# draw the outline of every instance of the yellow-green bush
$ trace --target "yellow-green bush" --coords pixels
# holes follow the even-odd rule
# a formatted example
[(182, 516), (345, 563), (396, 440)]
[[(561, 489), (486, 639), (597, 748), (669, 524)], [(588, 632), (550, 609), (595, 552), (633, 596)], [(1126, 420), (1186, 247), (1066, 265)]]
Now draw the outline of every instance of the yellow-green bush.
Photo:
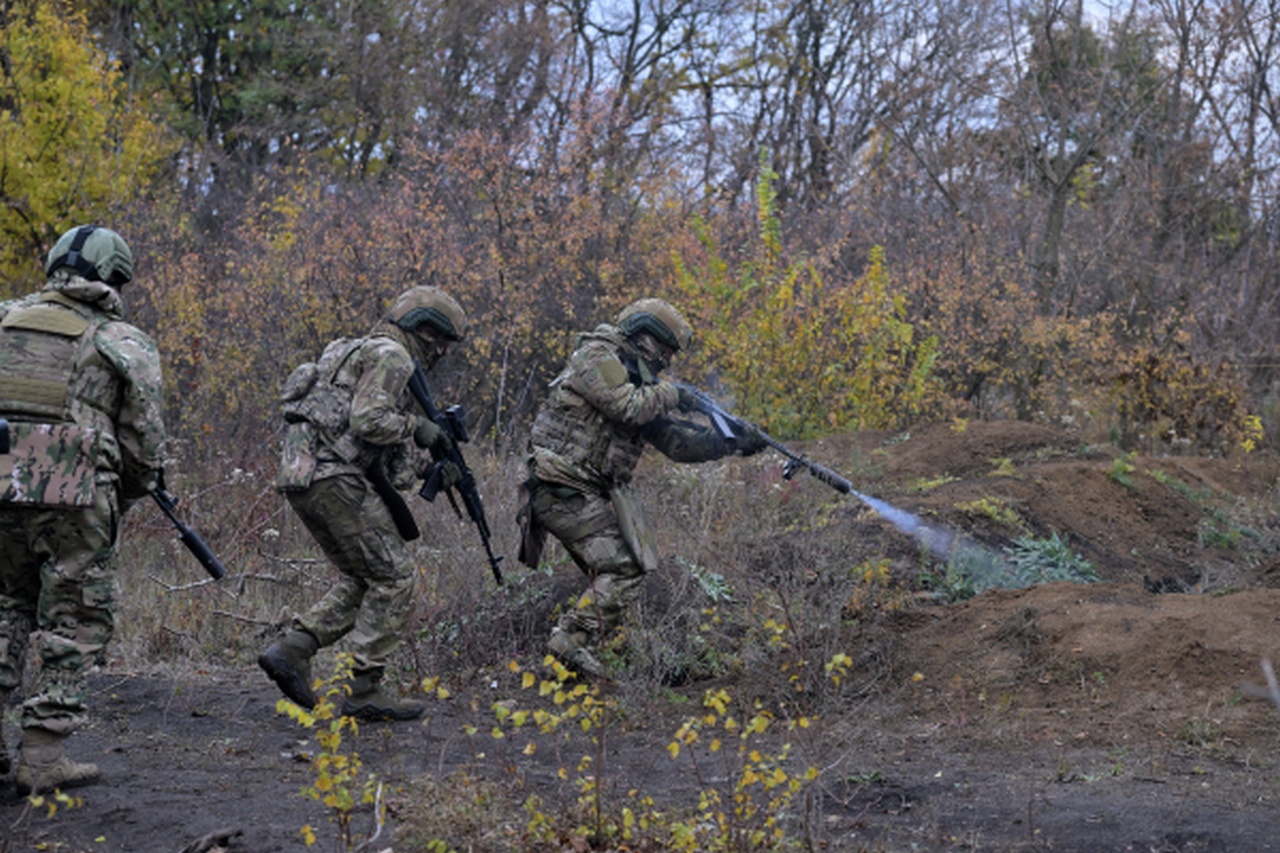
[(704, 255), (699, 261), (677, 256), (675, 288), (679, 302), (694, 322), (700, 343), (693, 368), (708, 376), (718, 376), (733, 396), (739, 413), (780, 437), (802, 438), (857, 428), (890, 428), (941, 411), (938, 385), (931, 374), (939, 352), (939, 341), (933, 336), (920, 338), (909, 319), (906, 296), (894, 287), (882, 249), (873, 247), (863, 274), (849, 282), (832, 283), (825, 277), (821, 260), (802, 255), (790, 260), (783, 244), (772, 184), (775, 177), (762, 158), (757, 193), (759, 230), (736, 267), (722, 255), (710, 226), (698, 222)]

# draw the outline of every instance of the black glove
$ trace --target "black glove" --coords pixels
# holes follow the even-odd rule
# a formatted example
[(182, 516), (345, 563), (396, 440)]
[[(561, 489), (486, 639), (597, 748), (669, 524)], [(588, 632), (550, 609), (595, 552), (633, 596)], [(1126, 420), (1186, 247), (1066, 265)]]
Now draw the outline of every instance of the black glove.
[(678, 394), (678, 408), (681, 413), (688, 413), (694, 411), (698, 408), (698, 398), (692, 390), (683, 386), (677, 386)]
[(747, 424), (742, 432), (736, 436), (735, 445), (736, 452), (740, 455), (745, 457), (755, 455), (770, 446), (762, 433), (755, 425)]
[(436, 424), (428, 418), (420, 416), (413, 434), (413, 438), (416, 445), (421, 448), (434, 448), (444, 435), (443, 430)]
[(447, 492), (458, 484), (461, 479), (461, 472), (458, 466), (451, 460), (445, 460), (439, 463), (440, 481), (440, 492)]

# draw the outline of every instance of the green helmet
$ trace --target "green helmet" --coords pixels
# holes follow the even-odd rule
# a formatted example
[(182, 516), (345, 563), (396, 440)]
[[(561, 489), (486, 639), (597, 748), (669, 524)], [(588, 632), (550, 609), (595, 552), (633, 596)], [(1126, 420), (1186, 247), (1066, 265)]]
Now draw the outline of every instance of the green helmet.
[(467, 319), (460, 305), (450, 296), (435, 286), (420, 285), (409, 289), (400, 295), (391, 308), (388, 319), (398, 327), (407, 332), (414, 333), (423, 325), (446, 340), (461, 341), (467, 332)]
[(687, 349), (691, 344), (693, 332), (691, 327), (681, 314), (670, 304), (660, 299), (652, 298), (644, 298), (633, 303), (622, 310), (617, 318), (616, 325), (629, 337), (641, 332), (648, 332), (660, 343), (677, 351)]
[(100, 281), (118, 287), (130, 281), (133, 275), (133, 262), (131, 250), (122, 237), (111, 229), (99, 226), (85, 225), (70, 229), (61, 236), (49, 253), (45, 269), (46, 276), (63, 267), (69, 267), (77, 274), (90, 281)]

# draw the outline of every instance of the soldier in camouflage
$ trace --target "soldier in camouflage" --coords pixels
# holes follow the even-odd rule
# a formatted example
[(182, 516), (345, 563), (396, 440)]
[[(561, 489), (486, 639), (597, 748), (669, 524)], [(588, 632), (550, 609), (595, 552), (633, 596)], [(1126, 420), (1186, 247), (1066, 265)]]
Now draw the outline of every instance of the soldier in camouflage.
[[(91, 783), (100, 776), (96, 765), (76, 762), (63, 754), (64, 739), (86, 721), (85, 669), (102, 658), (114, 631), (116, 542), (121, 517), (130, 505), (156, 488), (165, 436), (160, 359), (152, 339), (124, 320), (120, 288), (133, 277), (131, 249), (117, 233), (104, 227), (82, 226), (65, 232), (47, 256), (45, 288), (33, 295), (0, 304), (0, 418), (8, 424), (8, 449), (0, 458), (0, 707), (20, 683), (30, 635), (39, 629), (38, 670), (21, 710), (22, 739), (15, 781), (20, 794)], [(7, 773), (10, 759), (0, 738), (0, 770)]]
[(752, 455), (767, 446), (758, 433), (743, 435), (732, 449), (713, 428), (674, 416), (693, 407), (677, 386), (658, 377), (675, 353), (688, 348), (693, 334), (689, 325), (676, 309), (662, 300), (646, 298), (627, 306), (615, 320), (581, 336), (565, 370), (551, 383), (549, 395), (538, 411), (531, 432), (526, 501), (519, 514), (522, 530), (521, 560), (536, 567), (546, 532), (556, 537), (590, 580), (588, 588), (558, 622), (548, 641), (548, 649), (578, 672), (598, 678), (605, 670), (592, 648), (617, 626), (638, 593), (646, 572), (656, 569), (658, 559), (651, 528), (629, 485), (644, 446), (651, 445), (675, 462), (698, 463), (717, 459), (733, 453)]
[[(317, 362), (302, 365), (285, 381), (281, 397), (287, 427), (277, 485), (341, 576), (336, 585), (304, 614), (293, 616), (285, 633), (258, 657), (260, 666), (289, 699), (310, 710), (315, 705), (310, 661), (317, 651), (347, 637), (355, 660), (351, 688), (341, 707), (342, 714), (368, 720), (412, 720), (424, 713), (422, 702), (389, 694), (380, 686), (389, 658), (400, 644), (414, 595), (415, 573), (405, 541), (418, 536), (415, 521), (397, 490), (407, 488), (429, 468), (432, 455), (442, 456), (450, 439), (436, 424), (416, 412), (408, 384), (416, 362), (429, 369), (466, 333), (467, 320), (458, 303), (438, 288), (418, 285), (399, 296), (386, 316), (367, 337), (332, 341)], [(456, 466), (445, 464), (443, 489), (451, 488), (461, 475)]]

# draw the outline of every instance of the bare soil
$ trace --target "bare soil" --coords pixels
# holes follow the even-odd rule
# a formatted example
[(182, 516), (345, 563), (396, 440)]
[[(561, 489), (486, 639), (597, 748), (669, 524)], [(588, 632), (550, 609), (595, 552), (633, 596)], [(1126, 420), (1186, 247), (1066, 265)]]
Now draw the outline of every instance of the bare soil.
[[(815, 745), (823, 770), (808, 836), (817, 850), (1267, 851), (1280, 849), (1280, 710), (1257, 691), (1264, 682), (1262, 661), (1280, 655), (1280, 527), (1275, 514), (1280, 463), (1264, 451), (1233, 459), (1133, 456), (1081, 445), (1068, 433), (1040, 425), (1004, 422), (931, 426), (905, 435), (864, 435), (805, 448), (818, 460), (865, 459), (858, 485), (927, 522), (997, 548), (1017, 535), (1064, 535), (1074, 550), (1095, 564), (1102, 582), (991, 590), (956, 604), (925, 595), (856, 629), (858, 667), (875, 675), (877, 686), (841, 710), (823, 712)], [(73, 738), (72, 754), (101, 765), (103, 783), (75, 791), (82, 801), (51, 816), (32, 813), (8, 783), (0, 787), (0, 850), (152, 851), (215, 850), (221, 837), (232, 851), (304, 851), (300, 827), (317, 826), (317, 849), (333, 849), (333, 830), (323, 807), (297, 793), (311, 780), (315, 739), (275, 710), (277, 693), (251, 663), (173, 677), (108, 668), (93, 677), (93, 723)], [(412, 810), (416, 780), (492, 775), (549, 798), (573, 793), (552, 771), (561, 754), (550, 747), (521, 762), (516, 748), (467, 736), (464, 726), (493, 727), (492, 703), (517, 691), (517, 676), (498, 668), (463, 683), (447, 701), (432, 699), (423, 724), (366, 724), (354, 742), (365, 765), (387, 781), (392, 820), (365, 850), (425, 850), (395, 841), (396, 819)], [(662, 746), (709, 685), (695, 682), (675, 686), (641, 705), (624, 687), (612, 686), (630, 711), (609, 736), (614, 785), (656, 788), (675, 798), (698, 781), (671, 771)], [(902, 571), (920, 566), (921, 542), (852, 499), (823, 536), (861, 537)], [(473, 849), (522, 850), (518, 825), (489, 826)], [(739, 689), (754, 676), (745, 668), (722, 686)], [(1017, 525), (998, 518), (992, 508), (1016, 512)], [(370, 832), (368, 813), (357, 815), (362, 836)], [(798, 478), (796, 488), (822, 488)]]

